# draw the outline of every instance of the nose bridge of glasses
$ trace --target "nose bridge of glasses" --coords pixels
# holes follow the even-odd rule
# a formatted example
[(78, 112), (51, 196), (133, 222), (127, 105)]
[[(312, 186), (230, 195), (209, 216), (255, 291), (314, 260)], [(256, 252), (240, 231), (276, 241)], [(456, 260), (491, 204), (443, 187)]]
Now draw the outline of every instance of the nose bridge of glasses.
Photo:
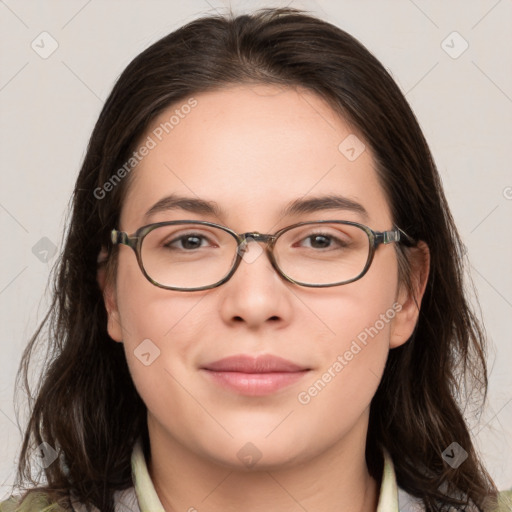
[(275, 235), (266, 234), (262, 234), (258, 232), (248, 232), (240, 235), (240, 236), (243, 240), (245, 246), (250, 241), (269, 243), (273, 242), (276, 238)]

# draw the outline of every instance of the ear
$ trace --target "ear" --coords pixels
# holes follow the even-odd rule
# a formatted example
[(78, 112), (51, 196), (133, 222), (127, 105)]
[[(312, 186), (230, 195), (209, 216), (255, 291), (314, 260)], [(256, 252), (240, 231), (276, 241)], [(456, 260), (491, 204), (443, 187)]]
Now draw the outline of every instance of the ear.
[(396, 315), (392, 324), (390, 342), (390, 349), (400, 346), (407, 342), (413, 332), (417, 322), (422, 299), (424, 294), (429, 274), (430, 262), (430, 253), (426, 242), (420, 241), (416, 247), (410, 249), (411, 285), (412, 290), (407, 290), (406, 285), (400, 285), (397, 301), (401, 306), (400, 310)]
[(99, 286), (102, 291), (104, 302), (108, 317), (107, 331), (110, 337), (115, 341), (122, 343), (123, 339), (119, 312), (118, 310), (115, 286), (107, 276), (106, 267), (106, 262), (107, 252), (103, 246), (98, 258), (97, 281)]

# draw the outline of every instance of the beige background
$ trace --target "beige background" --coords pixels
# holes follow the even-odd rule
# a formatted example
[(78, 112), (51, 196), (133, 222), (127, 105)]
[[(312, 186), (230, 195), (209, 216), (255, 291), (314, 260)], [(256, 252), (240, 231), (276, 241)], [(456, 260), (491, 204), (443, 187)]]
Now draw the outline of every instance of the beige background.
[[(121, 71), (136, 54), (164, 35), (201, 14), (225, 9), (229, 2), (211, 0), (177, 1), (72, 0), (64, 1), (0, 0), (0, 106), (2, 114), (0, 125), (1, 173), (0, 202), (0, 228), (3, 238), (0, 277), (0, 323), (2, 352), (0, 378), (0, 497), (9, 493), (20, 443), (13, 402), (14, 378), (23, 348), (45, 311), (48, 297), (43, 299), (48, 274), (55, 259), (50, 247), (61, 248), (65, 211), (88, 139), (103, 102)], [(512, 340), (510, 322), (512, 315), (512, 175), (511, 171), (512, 81), (512, 4), (511, 0), (459, 1), (394, 0), (390, 1), (321, 1), (264, 2), (234, 1), (230, 4), (238, 12), (274, 5), (303, 7), (354, 35), (385, 64), (407, 97), (424, 131), (441, 174), (451, 208), (467, 248), (488, 334), (492, 342), (489, 364), (490, 384), (489, 404), (479, 423), (472, 426), (473, 437), (500, 489), (512, 487)], [(53, 44), (59, 47), (45, 59), (40, 54), (51, 50)], [(50, 249), (44, 262), (44, 249)]]

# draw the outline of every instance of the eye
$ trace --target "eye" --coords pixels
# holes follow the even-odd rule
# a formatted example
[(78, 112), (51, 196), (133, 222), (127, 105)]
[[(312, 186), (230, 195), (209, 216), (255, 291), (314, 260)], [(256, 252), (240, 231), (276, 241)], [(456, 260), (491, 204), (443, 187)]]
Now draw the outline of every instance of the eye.
[[(163, 247), (170, 249), (174, 249), (193, 250), (202, 247), (201, 242), (210, 240), (206, 236), (196, 233), (189, 233), (180, 236), (173, 239), (168, 242), (163, 242)], [(176, 243), (179, 246), (175, 246)]]
[(319, 250), (349, 249), (353, 241), (349, 234), (336, 228), (330, 229), (318, 226), (313, 228), (291, 230), (288, 237), (288, 243), (295, 248), (300, 247)]
[(315, 233), (304, 238), (303, 240), (310, 240), (310, 247), (315, 248), (321, 249), (325, 249), (331, 247), (334, 243), (339, 247), (348, 247), (349, 244), (345, 241), (343, 241), (336, 237), (332, 235), (325, 233)]

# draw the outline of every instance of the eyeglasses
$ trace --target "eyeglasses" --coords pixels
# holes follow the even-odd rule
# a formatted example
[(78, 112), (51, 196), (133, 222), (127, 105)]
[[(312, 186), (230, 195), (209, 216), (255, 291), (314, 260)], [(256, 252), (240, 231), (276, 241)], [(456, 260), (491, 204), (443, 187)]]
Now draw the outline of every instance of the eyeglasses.
[(135, 251), (139, 267), (146, 278), (156, 286), (175, 291), (196, 291), (214, 288), (228, 281), (237, 269), (242, 259), (250, 263), (247, 251), (249, 241), (267, 243), (266, 252), (273, 267), (282, 278), (297, 285), (308, 287), (330, 287), (350, 283), (363, 277), (370, 267), (375, 251), (379, 245), (399, 242), (411, 244), (412, 239), (397, 227), (389, 231), (379, 232), (356, 222), (333, 220), (302, 222), (284, 228), (272, 235), (253, 232), (239, 234), (224, 226), (205, 221), (179, 220), (151, 224), (141, 227), (132, 235), (113, 229), (111, 233), (112, 244), (125, 244)]

